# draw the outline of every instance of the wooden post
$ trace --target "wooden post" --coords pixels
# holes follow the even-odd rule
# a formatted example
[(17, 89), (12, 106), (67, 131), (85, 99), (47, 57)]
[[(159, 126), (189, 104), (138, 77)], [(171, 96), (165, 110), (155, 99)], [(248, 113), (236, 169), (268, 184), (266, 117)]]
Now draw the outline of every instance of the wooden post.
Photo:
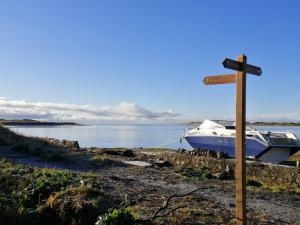
[(247, 73), (252, 74), (257, 76), (261, 76), (262, 72), (261, 68), (253, 65), (247, 64), (247, 57), (243, 55), (238, 56), (236, 61), (231, 59), (225, 58), (222, 63), (225, 68), (236, 70), (236, 74), (221, 75), (213, 76), (207, 76), (203, 79), (203, 83), (206, 85), (224, 84), (231, 83), (236, 83), (236, 139), (235, 146), (236, 168), (235, 172), (236, 182), (236, 225), (246, 225), (246, 165), (245, 158), (246, 148), (245, 137), (246, 115), (246, 77)]
[[(237, 71), (236, 74), (236, 141), (235, 145), (236, 151), (236, 185), (236, 225), (246, 225), (246, 176), (245, 153), (245, 134), (246, 102), (246, 73), (244, 69), (241, 71)], [(243, 68), (245, 68), (247, 64), (247, 59), (245, 55), (241, 55), (237, 57), (237, 61), (241, 62), (243, 64)]]

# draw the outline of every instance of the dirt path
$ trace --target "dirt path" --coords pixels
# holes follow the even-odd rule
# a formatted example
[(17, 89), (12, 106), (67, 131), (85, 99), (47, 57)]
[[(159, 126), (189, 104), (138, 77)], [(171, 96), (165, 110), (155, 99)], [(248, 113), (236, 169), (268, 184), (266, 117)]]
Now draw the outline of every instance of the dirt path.
[(12, 151), (5, 147), (0, 147), (0, 157), (2, 157), (19, 163), (28, 164), (37, 167), (45, 168), (64, 169), (75, 169), (67, 165), (59, 163), (54, 163), (48, 162), (38, 157), (30, 156), (27, 155), (29, 154), (23, 154), (18, 152)]
[[(153, 173), (151, 175), (151, 179), (141, 179), (139, 176), (139, 181), (147, 185), (157, 186), (170, 192), (175, 193), (186, 193), (192, 190), (194, 190), (200, 187), (209, 187), (211, 188), (200, 190), (195, 194), (217, 203), (222, 207), (231, 210), (233, 214), (235, 210), (235, 189), (233, 181), (225, 183), (217, 180), (185, 181), (181, 181), (177, 179), (177, 182), (172, 184), (163, 180), (159, 179), (159, 177), (165, 177), (161, 174)], [(249, 209), (257, 212), (261, 212), (276, 220), (282, 221), (282, 224), (289, 224), (293, 222), (300, 225), (300, 195), (292, 195), (285, 193), (276, 194), (274, 193), (252, 193), (247, 194), (247, 209)], [(226, 188), (222, 185), (232, 186), (232, 189)]]
[[(13, 161), (18, 163), (27, 164), (36, 167), (43, 168), (60, 169), (64, 169), (71, 170), (75, 172), (87, 172), (91, 170), (92, 170), (92, 168), (90, 164), (86, 162), (86, 160), (81, 159), (80, 161), (74, 162), (60, 162), (48, 161), (40, 157), (36, 156), (31, 156), (25, 153), (24, 153), (13, 151), (8, 148), (4, 147), (0, 147), (0, 157), (2, 157)], [(86, 163), (82, 163), (83, 160)]]

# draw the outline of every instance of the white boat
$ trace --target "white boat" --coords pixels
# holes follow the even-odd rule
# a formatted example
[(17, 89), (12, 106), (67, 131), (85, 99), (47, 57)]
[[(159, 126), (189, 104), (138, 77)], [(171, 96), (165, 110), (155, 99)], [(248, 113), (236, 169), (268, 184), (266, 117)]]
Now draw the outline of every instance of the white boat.
[[(265, 162), (278, 163), (286, 160), (294, 153), (300, 149), (300, 143), (299, 139), (293, 131), (281, 132), (259, 131), (252, 127), (246, 125), (246, 156), (250, 158), (255, 158)], [(214, 121), (205, 119), (199, 127), (189, 130), (183, 136), (192, 147), (196, 149), (208, 149), (214, 151), (221, 151), (233, 156), (235, 155), (235, 136), (236, 132), (235, 127), (235, 123), (231, 121), (224, 121), (218, 120)]]

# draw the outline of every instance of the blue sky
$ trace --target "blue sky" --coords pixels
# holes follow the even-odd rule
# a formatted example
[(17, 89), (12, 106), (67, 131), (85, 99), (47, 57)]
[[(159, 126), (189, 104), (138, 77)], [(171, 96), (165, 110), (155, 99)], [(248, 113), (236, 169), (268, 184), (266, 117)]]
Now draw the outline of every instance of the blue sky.
[[(300, 48), (300, 5), (299, 1), (191, 1), (160, 0), (78, 1), (11, 1), (0, 2), (0, 72), (1, 76), (0, 89), (0, 117), (11, 118), (27, 117), (52, 120), (59, 119), (87, 119), (83, 115), (71, 117), (72, 112), (77, 115), (81, 112), (101, 116), (93, 119), (100, 120), (104, 114), (113, 120), (119, 118), (134, 120), (145, 119), (171, 120), (232, 119), (235, 113), (235, 85), (204, 86), (201, 81), (205, 75), (225, 74), (233, 71), (224, 69), (221, 63), (224, 57), (234, 58), (241, 53), (248, 55), (248, 62), (262, 67), (263, 73), (261, 77), (249, 75), (247, 82), (247, 120), (283, 120), (300, 121), (299, 89), (300, 77), (298, 65)], [(61, 108), (53, 108), (57, 103)]]

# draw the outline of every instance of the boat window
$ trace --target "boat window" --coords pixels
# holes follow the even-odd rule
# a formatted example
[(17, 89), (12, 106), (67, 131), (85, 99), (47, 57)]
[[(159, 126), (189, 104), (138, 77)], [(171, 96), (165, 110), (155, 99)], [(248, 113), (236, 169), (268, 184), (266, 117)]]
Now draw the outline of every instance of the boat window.
[(226, 129), (233, 130), (235, 129), (235, 126), (225, 126)]
[(287, 137), (288, 136), (284, 133), (279, 133), (279, 132), (277, 133), (269, 132), (269, 140), (271, 144), (276, 145), (294, 145), (298, 143), (296, 139), (291, 138)]

